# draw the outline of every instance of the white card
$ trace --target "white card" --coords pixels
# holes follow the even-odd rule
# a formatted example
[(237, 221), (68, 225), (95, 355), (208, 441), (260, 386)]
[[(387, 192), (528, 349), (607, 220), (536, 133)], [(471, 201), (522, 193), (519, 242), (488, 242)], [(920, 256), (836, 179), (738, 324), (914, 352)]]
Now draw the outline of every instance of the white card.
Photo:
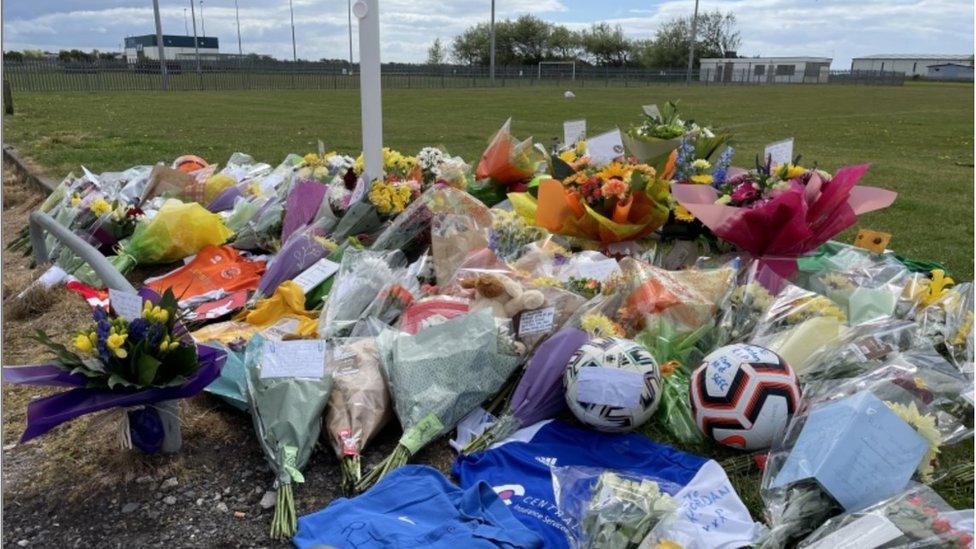
[(351, 206), (361, 201), (366, 192), (366, 184), (364, 179), (361, 176), (357, 181), (355, 186), (351, 194), (348, 204)]
[(835, 531), (812, 545), (808, 546), (808, 549), (874, 549), (902, 536), (902, 531), (884, 516), (867, 514), (860, 518)]
[(319, 260), (294, 278), (293, 281), (301, 287), (305, 294), (339, 270), (340, 265), (325, 258)]
[(609, 163), (616, 158), (625, 154), (621, 133), (619, 129), (615, 129), (587, 140), (587, 153), (590, 158), (591, 164), (598, 167)]
[(320, 379), (325, 375), (326, 352), (326, 342), (322, 340), (300, 340), (284, 341), (266, 340), (262, 350), (261, 378), (289, 377), (311, 379)]
[(318, 153), (321, 158), (325, 155), (325, 146), (322, 140), (318, 140)]
[(519, 322), (519, 336), (539, 333), (543, 333), (551, 331), (554, 322), (555, 308), (552, 307), (545, 308), (522, 312)]
[(270, 193), (274, 191), (274, 189), (284, 181), (284, 176), (280, 173), (272, 173), (267, 176), (261, 181), (260, 186), (263, 192)]
[(122, 291), (109, 288), (109, 302), (116, 315), (130, 321), (141, 317), (143, 306), (143, 298), (137, 294)]
[(764, 159), (770, 160), (772, 165), (781, 165), (790, 163), (793, 159), (793, 151), (794, 139), (791, 138), (771, 143), (765, 146)]
[(661, 119), (661, 112), (656, 104), (652, 104), (650, 105), (643, 105), (642, 108), (644, 113), (648, 116), (654, 118)]
[(602, 282), (621, 271), (616, 260), (612, 258), (593, 262), (585, 262), (577, 264), (576, 269), (580, 277), (588, 279), (593, 279)]
[(612, 406), (626, 408), (637, 408), (640, 403), (641, 396), (644, 386), (644, 379), (642, 373), (632, 370), (624, 370), (616, 368), (600, 367), (584, 367), (579, 370), (577, 381), (577, 398), (580, 402), (604, 406)]
[(571, 146), (586, 138), (586, 122), (585, 118), (580, 120), (569, 120), (564, 122), (564, 145)]
[(284, 336), (293, 334), (299, 325), (299, 321), (294, 318), (286, 318), (279, 319), (276, 323), (260, 332), (268, 339), (281, 340)]

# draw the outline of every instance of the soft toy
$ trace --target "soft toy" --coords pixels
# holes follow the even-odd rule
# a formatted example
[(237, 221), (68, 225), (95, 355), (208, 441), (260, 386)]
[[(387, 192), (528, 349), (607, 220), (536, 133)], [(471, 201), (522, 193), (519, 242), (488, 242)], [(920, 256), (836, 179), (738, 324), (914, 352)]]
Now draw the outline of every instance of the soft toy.
[(511, 318), (524, 310), (529, 310), (539, 308), (544, 304), (545, 298), (539, 290), (531, 289), (525, 291), (519, 283), (505, 275), (484, 273), (475, 278), (469, 278), (461, 281), (461, 287), (465, 289), (473, 289), (477, 295), (471, 305), (472, 311), (484, 308), (490, 308), (496, 317)]

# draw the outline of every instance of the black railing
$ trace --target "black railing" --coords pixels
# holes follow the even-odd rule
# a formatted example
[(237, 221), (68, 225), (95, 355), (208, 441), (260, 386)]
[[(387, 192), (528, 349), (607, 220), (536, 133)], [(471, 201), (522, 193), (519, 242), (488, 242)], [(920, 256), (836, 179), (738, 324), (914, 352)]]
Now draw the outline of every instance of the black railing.
[[(634, 87), (656, 84), (682, 84), (686, 82), (686, 70), (557, 65), (497, 67), (494, 82), (490, 79), (489, 68), (480, 66), (385, 64), (382, 69), (382, 85), (387, 88), (463, 88), (501, 86), (573, 85), (579, 87)], [(255, 61), (246, 59), (202, 60), (198, 69), (196, 61), (192, 58), (166, 61), (170, 90), (266, 90), (289, 89), (359, 89), (358, 67), (332, 63)], [(151, 61), (135, 63), (113, 60), (63, 62), (55, 58), (4, 62), (4, 75), (15, 91), (111, 91), (162, 90), (160, 63)], [(693, 73), (691, 81), (697, 85), (838, 84), (901, 85), (905, 78), (903, 73), (861, 71), (819, 71), (814, 74), (770, 75), (755, 74), (754, 70), (718, 70), (702, 69)]]

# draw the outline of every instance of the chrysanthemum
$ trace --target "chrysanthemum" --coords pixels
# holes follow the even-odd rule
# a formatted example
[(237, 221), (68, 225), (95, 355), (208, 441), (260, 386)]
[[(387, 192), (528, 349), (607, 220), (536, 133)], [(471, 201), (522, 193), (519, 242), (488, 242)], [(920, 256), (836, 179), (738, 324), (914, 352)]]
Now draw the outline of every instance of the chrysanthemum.
[(930, 482), (941, 443), (941, 436), (935, 424), (935, 417), (929, 414), (921, 414), (914, 401), (907, 405), (891, 402), (886, 402), (890, 409), (894, 412), (904, 421), (914, 428), (929, 444), (928, 450), (917, 469), (923, 481)]

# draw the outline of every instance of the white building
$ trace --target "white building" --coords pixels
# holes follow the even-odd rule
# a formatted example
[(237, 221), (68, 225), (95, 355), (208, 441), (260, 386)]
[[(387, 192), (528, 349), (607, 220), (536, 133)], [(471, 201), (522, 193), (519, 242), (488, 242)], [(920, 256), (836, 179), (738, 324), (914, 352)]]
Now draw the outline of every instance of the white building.
[(788, 83), (826, 83), (829, 78), (829, 69), (832, 59), (824, 57), (757, 57), (755, 58), (704, 58), (700, 60), (700, 80), (712, 82)]
[[(128, 63), (134, 63), (144, 60), (154, 60), (158, 61), (159, 57), (155, 33), (148, 35), (125, 37), (125, 58)], [(163, 35), (164, 55), (167, 61), (172, 60), (193, 58), (195, 52), (193, 36), (174, 35)], [(197, 45), (202, 58), (206, 55), (212, 56), (219, 53), (218, 37), (197, 37)]]
[(924, 77), (928, 75), (928, 67), (934, 65), (959, 64), (972, 66), (973, 55), (922, 55), (900, 54), (881, 54), (868, 56), (852, 58), (851, 71), (875, 71), (898, 72), (904, 73), (906, 77), (919, 76)]

